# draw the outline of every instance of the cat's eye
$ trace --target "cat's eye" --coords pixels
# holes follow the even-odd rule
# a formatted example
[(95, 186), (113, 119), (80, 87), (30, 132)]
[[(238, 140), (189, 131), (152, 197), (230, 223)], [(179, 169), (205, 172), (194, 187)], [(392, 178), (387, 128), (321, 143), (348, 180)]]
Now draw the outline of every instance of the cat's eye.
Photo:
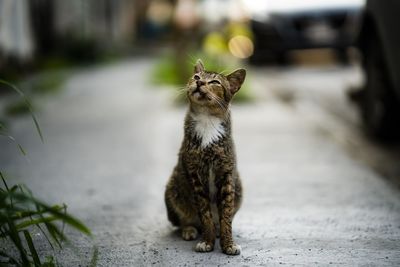
[(200, 80), (200, 76), (198, 75), (194, 75), (193, 79), (194, 78), (196, 80)]
[(213, 80), (208, 83), (210, 84), (219, 84), (221, 83), (217, 80)]

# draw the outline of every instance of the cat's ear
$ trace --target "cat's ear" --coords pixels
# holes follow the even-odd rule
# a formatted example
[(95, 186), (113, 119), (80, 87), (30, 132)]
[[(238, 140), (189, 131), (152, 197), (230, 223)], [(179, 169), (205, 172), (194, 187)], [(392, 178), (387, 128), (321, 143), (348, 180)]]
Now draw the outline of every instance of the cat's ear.
[(195, 66), (194, 67), (194, 73), (199, 73), (203, 71), (204, 71), (204, 66), (201, 60), (199, 59), (198, 59)]
[(240, 89), (245, 79), (246, 75), (246, 70), (244, 69), (239, 69), (226, 76), (228, 81), (229, 81), (230, 87), (230, 91), (232, 94), (233, 95)]

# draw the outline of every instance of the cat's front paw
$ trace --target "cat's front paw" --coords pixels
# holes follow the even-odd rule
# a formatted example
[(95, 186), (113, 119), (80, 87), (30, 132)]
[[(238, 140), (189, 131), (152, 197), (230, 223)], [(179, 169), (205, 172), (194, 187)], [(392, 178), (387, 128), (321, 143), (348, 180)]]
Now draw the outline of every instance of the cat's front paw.
[(208, 242), (204, 241), (201, 241), (197, 243), (195, 247), (195, 251), (198, 252), (209, 252), (213, 250), (214, 245)]
[(228, 255), (239, 255), (241, 253), (241, 249), (240, 245), (235, 244), (231, 244), (233, 245), (226, 246), (222, 248), (223, 252)]
[(192, 226), (187, 226), (182, 229), (182, 238), (187, 241), (193, 240), (197, 238), (198, 234), (198, 232), (196, 228)]

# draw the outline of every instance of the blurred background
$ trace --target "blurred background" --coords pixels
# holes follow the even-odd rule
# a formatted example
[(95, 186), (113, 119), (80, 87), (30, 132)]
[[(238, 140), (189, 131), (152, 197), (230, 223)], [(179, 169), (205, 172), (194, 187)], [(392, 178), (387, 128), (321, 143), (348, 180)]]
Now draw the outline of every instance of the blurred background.
[[(5, 137), (0, 139), (0, 168), (12, 181), (26, 183), (46, 201), (66, 201), (94, 230), (107, 248), (110, 235), (125, 236), (117, 242), (122, 249), (130, 250), (128, 243), (148, 236), (148, 228), (164, 218), (161, 193), (174, 164), (182, 135), (185, 97), (181, 90), (192, 73), (194, 62), (200, 57), (208, 69), (227, 74), (239, 67), (246, 67), (248, 74), (245, 84), (235, 98), (233, 107), (234, 135), (237, 142), (239, 165), (248, 189), (249, 199), (238, 225), (240, 236), (254, 236), (253, 241), (247, 240), (250, 255), (268, 255), (268, 251), (257, 252), (256, 247), (264, 243), (256, 237), (264, 234), (264, 225), (274, 227), (267, 219), (256, 219), (258, 211), (272, 205), (276, 221), (293, 219), (292, 230), (274, 230), (300, 240), (297, 232), (323, 234), (328, 225), (316, 223), (312, 232), (306, 222), (293, 218), (300, 215), (298, 206), (320, 204), (327, 209), (306, 215), (318, 221), (320, 213), (338, 221), (337, 231), (352, 229), (341, 245), (359, 248), (358, 263), (373, 264), (385, 253), (389, 265), (399, 263), (399, 258), (392, 254), (397, 248), (394, 241), (384, 248), (371, 246), (366, 251), (362, 242), (353, 245), (354, 236), (369, 238), (399, 237), (399, 207), (398, 190), (400, 186), (400, 63), (399, 2), (395, 0), (279, 0), (0, 0), (0, 94), (0, 130)], [(356, 228), (357, 222), (339, 212), (347, 209), (363, 211), (366, 227)], [(34, 111), (45, 139), (41, 144), (29, 114)], [(386, 219), (371, 220), (375, 211), (370, 205), (383, 208)], [(152, 255), (164, 263), (172, 256), (164, 251)], [(30, 105), (4, 81), (16, 86), (29, 98)], [(135, 227), (135, 237), (130, 235), (131, 228), (124, 228), (121, 217)], [(282, 213), (273, 208), (273, 203), (290, 211)], [(355, 256), (335, 251), (345, 260)], [(176, 237), (167, 236), (160, 244), (166, 244)], [(151, 260), (145, 257), (135, 259), (137, 264)], [(17, 146), (22, 146), (28, 156), (22, 156)], [(301, 179), (293, 177), (289, 170), (295, 170)], [(123, 254), (120, 262), (135, 256)], [(148, 209), (144, 210), (136, 202), (143, 202)], [(331, 205), (337, 208), (334, 214), (329, 213)], [(141, 245), (134, 242), (135, 254)], [(298, 263), (293, 253), (290, 260)], [(312, 237), (304, 244), (313, 244)], [(312, 259), (304, 257), (305, 265)], [(137, 213), (144, 214), (140, 221)]]
[[(258, 93), (274, 92), (288, 101), (302, 93), (311, 95), (317, 92), (302, 92), (302, 86), (306, 91), (315, 86), (320, 94), (328, 94), (326, 87), (332, 85), (318, 82), (321, 77), (332, 78), (333, 83), (341, 83), (341, 98), (352, 100), (345, 105), (355, 107), (346, 114), (341, 114), (347, 121), (352, 120), (353, 126), (360, 127), (368, 136), (381, 141), (396, 140), (399, 136), (399, 97), (400, 79), (397, 73), (400, 57), (396, 51), (399, 39), (390, 25), (397, 23), (395, 12), (398, 8), (394, 0), (379, 4), (375, 1), (356, 0), (308, 1), (303, 3), (293, 0), (278, 1), (206, 0), (182, 0), (178, 1), (156, 0), (148, 1), (132, 0), (102, 1), (78, 0), (68, 1), (48, 0), (15, 1), (1, 0), (0, 5), (0, 74), (2, 79), (19, 86), (28, 95), (44, 94), (56, 91), (62, 87), (72, 70), (137, 58), (147, 58), (153, 67), (142, 78), (150, 82), (148, 87), (181, 88), (191, 74), (193, 62), (200, 57), (209, 68), (218, 71), (230, 71), (237, 67), (245, 65), (251, 68), (248, 80), (235, 100), (239, 102), (250, 102), (256, 98)], [(12, 92), (3, 85), (0, 89), (2, 100), (0, 121), (6, 123), (8, 115), (24, 114), (29, 110), (22, 99), (7, 96)], [(295, 79), (298, 70), (305, 71), (304, 80), (299, 81)], [(253, 89), (263, 83), (261, 91)], [(265, 74), (266, 81), (258, 81)], [(185, 99), (181, 95), (177, 100)], [(321, 105), (318, 99), (316, 105)]]

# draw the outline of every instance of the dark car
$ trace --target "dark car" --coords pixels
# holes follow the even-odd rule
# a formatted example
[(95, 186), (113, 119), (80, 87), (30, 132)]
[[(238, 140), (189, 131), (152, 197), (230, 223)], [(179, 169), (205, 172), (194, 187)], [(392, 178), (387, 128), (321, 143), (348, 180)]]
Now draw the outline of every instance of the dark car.
[(251, 21), (251, 27), (254, 34), (254, 53), (250, 59), (250, 62), (255, 64), (270, 63), (285, 63), (287, 52), (296, 49), (327, 48), (334, 48), (341, 60), (346, 61), (347, 57), (346, 52), (348, 47), (353, 44), (357, 29), (363, 1), (326, 1), (295, 1), (281, 1), (288, 2), (287, 6), (279, 5), (279, 8), (271, 8), (264, 11), (262, 10), (253, 15)]
[(353, 92), (353, 98), (358, 100), (363, 121), (366, 129), (372, 136), (383, 139), (400, 137), (400, 27), (400, 0), (368, 0), (362, 18), (360, 33), (357, 40), (357, 44), (362, 56), (362, 67), (365, 74), (365, 85), (355, 95)]

